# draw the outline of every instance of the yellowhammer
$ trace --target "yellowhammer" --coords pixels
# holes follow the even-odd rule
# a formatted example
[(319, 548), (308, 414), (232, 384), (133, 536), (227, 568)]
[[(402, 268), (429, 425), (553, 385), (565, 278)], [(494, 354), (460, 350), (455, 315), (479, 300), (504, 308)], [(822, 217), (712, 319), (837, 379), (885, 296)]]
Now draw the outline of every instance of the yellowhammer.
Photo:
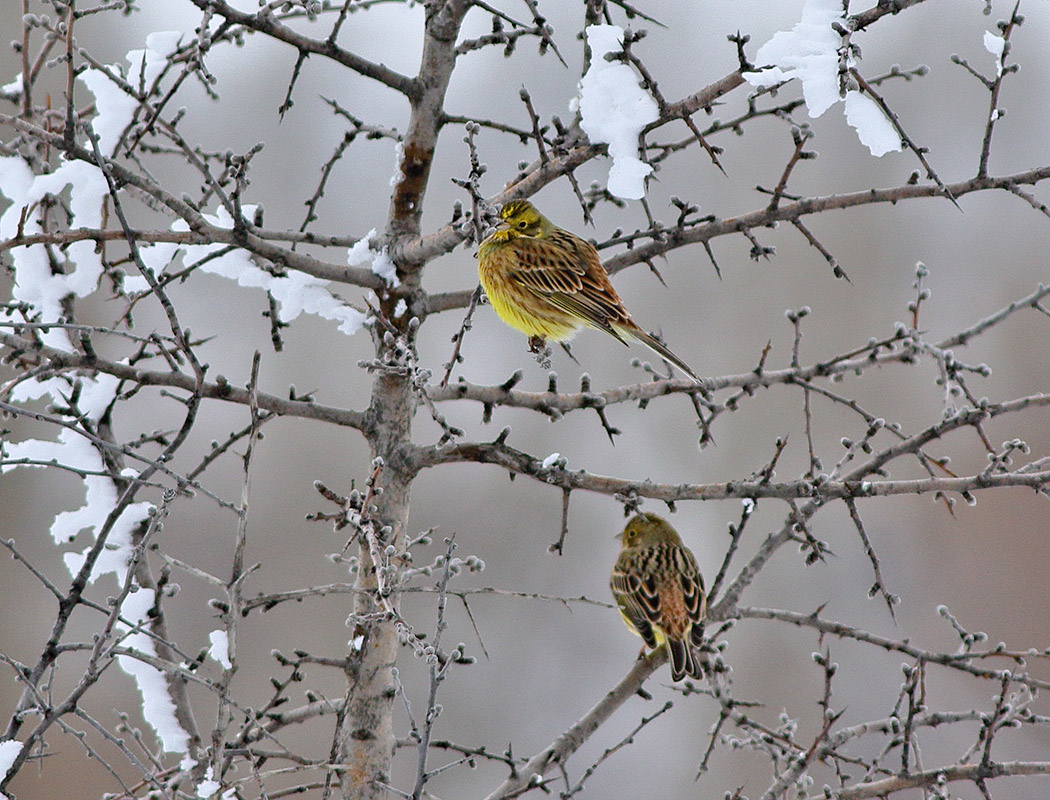
[(492, 306), (505, 323), (529, 336), (531, 349), (536, 352), (547, 339), (565, 343), (583, 326), (603, 330), (625, 344), (628, 338), (642, 343), (702, 385), (702, 380), (689, 366), (658, 340), (640, 328), (632, 319), (614, 288), (594, 246), (583, 239), (554, 225), (527, 200), (513, 200), (503, 206), (496, 230), (481, 243), (478, 250), (480, 280)]
[(704, 677), (694, 649), (703, 641), (702, 621), (706, 612), (706, 596), (700, 571), (694, 555), (683, 543), (678, 533), (666, 520), (652, 513), (642, 513), (633, 517), (619, 536), (622, 549), (612, 571), (610, 585), (615, 600), (628, 627), (642, 638), (649, 648), (656, 648), (666, 640), (669, 649), (673, 681), (681, 680), (687, 674), (697, 679)]

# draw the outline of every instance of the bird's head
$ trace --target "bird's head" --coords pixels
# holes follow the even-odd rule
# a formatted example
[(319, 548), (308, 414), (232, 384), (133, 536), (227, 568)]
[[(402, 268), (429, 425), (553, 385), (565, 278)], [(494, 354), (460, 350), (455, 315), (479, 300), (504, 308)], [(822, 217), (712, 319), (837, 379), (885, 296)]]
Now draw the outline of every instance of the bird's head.
[(622, 548), (639, 547), (648, 547), (663, 543), (681, 545), (680, 536), (670, 524), (660, 516), (650, 513), (640, 513), (629, 520), (623, 531), (617, 536), (621, 541)]
[(540, 237), (546, 234), (553, 225), (527, 200), (512, 200), (504, 205), (499, 213), (501, 222), (497, 225), (497, 231), (506, 232), (507, 238), (518, 237)]

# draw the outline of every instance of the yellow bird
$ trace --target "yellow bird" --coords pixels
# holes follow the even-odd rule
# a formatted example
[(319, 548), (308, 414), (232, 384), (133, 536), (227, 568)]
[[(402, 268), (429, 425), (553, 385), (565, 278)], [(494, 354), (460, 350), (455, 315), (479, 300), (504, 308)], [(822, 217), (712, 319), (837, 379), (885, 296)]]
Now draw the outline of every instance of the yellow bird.
[(706, 596), (701, 573), (694, 555), (683, 543), (678, 533), (666, 520), (652, 513), (641, 513), (631, 518), (620, 535), (621, 551), (612, 571), (610, 587), (621, 614), (630, 630), (640, 636), (649, 648), (655, 648), (667, 641), (673, 680), (677, 681), (688, 675), (699, 680), (704, 676), (695, 651), (703, 642), (703, 621), (706, 611)]
[(554, 225), (527, 200), (513, 200), (503, 206), (497, 228), (480, 245), (478, 251), (480, 281), (495, 311), (505, 323), (529, 336), (531, 349), (536, 352), (547, 339), (562, 343), (569, 341), (581, 327), (601, 329), (626, 345), (628, 338), (645, 345), (701, 385), (703, 381), (681, 358), (634, 322), (613, 286), (594, 246), (585, 240)]

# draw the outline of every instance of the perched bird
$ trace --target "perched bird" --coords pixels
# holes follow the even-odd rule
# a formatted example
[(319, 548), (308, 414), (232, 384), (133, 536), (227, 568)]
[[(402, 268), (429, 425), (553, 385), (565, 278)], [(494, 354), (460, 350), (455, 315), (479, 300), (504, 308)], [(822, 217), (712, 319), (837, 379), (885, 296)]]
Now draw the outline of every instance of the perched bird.
[(585, 240), (554, 225), (527, 200), (513, 200), (503, 205), (496, 230), (481, 242), (478, 251), (480, 281), (495, 311), (505, 323), (529, 336), (531, 349), (536, 353), (547, 338), (560, 343), (568, 341), (582, 327), (599, 328), (626, 345), (628, 338), (640, 342), (683, 371), (699, 384), (704, 382), (684, 361), (634, 322), (613, 286), (594, 246)]
[(621, 534), (621, 550), (610, 577), (611, 590), (623, 618), (630, 629), (641, 637), (649, 648), (656, 648), (666, 640), (669, 649), (673, 681), (678, 681), (687, 674), (699, 680), (704, 675), (694, 650), (703, 640), (702, 622), (706, 612), (706, 596), (700, 571), (694, 555), (683, 543), (678, 533), (666, 520), (652, 513), (640, 513), (630, 520)]

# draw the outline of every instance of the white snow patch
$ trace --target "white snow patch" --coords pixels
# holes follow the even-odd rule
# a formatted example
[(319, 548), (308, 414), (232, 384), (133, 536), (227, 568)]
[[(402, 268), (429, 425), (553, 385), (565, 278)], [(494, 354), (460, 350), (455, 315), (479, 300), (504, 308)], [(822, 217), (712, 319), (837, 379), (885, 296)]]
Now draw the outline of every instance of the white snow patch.
[(832, 105), (840, 99), (838, 77), (838, 48), (842, 39), (831, 26), (835, 22), (842, 22), (844, 18), (841, 0), (807, 0), (800, 20), (791, 31), (779, 31), (757, 51), (754, 62), (757, 66), (766, 68), (759, 72), (745, 73), (744, 77), (754, 86), (770, 86), (795, 78), (802, 82), (803, 94), (811, 118), (818, 118)]
[(400, 298), (395, 306), (394, 313), (395, 318), (401, 318), (407, 310), (407, 303), (404, 298)]
[[(102, 70), (91, 68), (81, 73), (78, 77), (95, 97), (95, 106), (99, 114), (92, 120), (91, 127), (99, 142), (99, 151), (106, 156), (112, 156), (117, 145), (125, 129), (130, 123), (139, 104), (135, 98), (130, 96)], [(117, 65), (110, 65), (109, 69), (115, 70)]]
[(196, 797), (205, 799), (210, 797), (217, 793), (221, 788), (221, 784), (213, 779), (213, 769), (210, 765), (206, 771), (203, 780), (196, 786)]
[(624, 29), (614, 25), (591, 25), (586, 28), (587, 40), (592, 52), (590, 66), (580, 82), (579, 95), (569, 107), (574, 111), (578, 107), (581, 114), (581, 126), (593, 143), (606, 143), (613, 162), (608, 181), (608, 191), (619, 198), (638, 199), (644, 197), (645, 179), (654, 169), (638, 157), (639, 135), (644, 127), (658, 118), (658, 103), (641, 87), (638, 74), (626, 63), (606, 60), (606, 54), (622, 52)]
[[(151, 665), (131, 656), (122, 655), (117, 657), (118, 664), (123, 670), (134, 678), (142, 697), (143, 717), (154, 729), (165, 752), (188, 753), (190, 737), (177, 720), (175, 707), (170, 695), (165, 674)], [(140, 589), (136, 592), (130, 593), (122, 605), (123, 618), (148, 626), (148, 614), (154, 602), (154, 590)], [(153, 640), (144, 633), (134, 633), (124, 638), (123, 645), (147, 656), (157, 656)]]
[(224, 669), (228, 670), (232, 668), (232, 664), (229, 658), (229, 644), (227, 632), (224, 630), (219, 629), (209, 632), (210, 647), (208, 653), (209, 657), (218, 662)]
[[(279, 303), (278, 319), (282, 322), (291, 322), (304, 312), (340, 323), (337, 330), (351, 336), (367, 323), (367, 316), (334, 296), (326, 288), (328, 281), (311, 276), (299, 270), (289, 269), (285, 276), (274, 276), (254, 264), (246, 251), (236, 249), (206, 261), (207, 256), (228, 246), (219, 243), (204, 245), (183, 245), (184, 261), (188, 265), (200, 261), (200, 270), (232, 280), (245, 287), (258, 288), (269, 291)], [(233, 228), (233, 220), (225, 208), (220, 206), (214, 215), (203, 215), (206, 221), (215, 226), (228, 229)], [(185, 231), (189, 228), (183, 220), (177, 220), (172, 226), (173, 230)], [(254, 215), (255, 206), (246, 204), (242, 210), (247, 219)], [(166, 264), (170, 259), (166, 252), (158, 251), (158, 262), (164, 257)]]
[(377, 232), (377, 228), (372, 228), (365, 236), (360, 239), (348, 250), (347, 257), (347, 263), (351, 266), (357, 266), (371, 260), (373, 256), (370, 248), (370, 244)]
[(402, 166), (404, 155), (404, 147), (402, 142), (398, 141), (395, 145), (395, 169), (389, 181), (389, 186), (395, 187), (402, 178)]
[[(0, 467), (0, 474), (19, 467), (45, 467), (55, 462), (74, 469), (98, 473), (105, 471), (102, 459), (98, 451), (85, 436), (69, 428), (61, 428), (56, 441), (30, 440), (5, 445), (8, 460), (25, 459), (40, 462), (35, 464), (7, 464)], [(118, 501), (116, 486), (107, 475), (98, 474), (84, 476), (85, 502), (78, 510), (58, 512), (49, 531), (57, 546), (70, 542), (84, 529), (98, 536)], [(114, 573), (121, 579), (132, 554), (132, 533), (149, 515), (152, 505), (146, 501), (129, 505), (112, 525), (106, 540), (106, 547), (95, 563), (90, 578), (92, 582), (105, 573)], [(118, 381), (114, 376), (100, 375), (96, 378), (84, 377), (76, 379), (80, 389), (78, 408), (89, 420), (98, 421), (115, 396)], [(23, 392), (13, 393), (15, 401), (24, 402), (47, 393), (58, 399), (71, 394), (74, 388), (65, 378), (55, 378), (34, 387), (27, 382), (19, 387)], [(89, 544), (84, 551), (66, 553), (63, 558), (71, 574), (79, 572), (91, 547)]]
[(23, 89), (23, 75), (20, 71), (16, 76), (14, 80), (4, 85), (0, 86), (0, 96), (13, 101), (21, 96)]
[(120, 381), (116, 376), (101, 373), (94, 377), (85, 377), (80, 380), (80, 395), (77, 405), (78, 409), (90, 419), (94, 421), (100, 420), (115, 399)]
[(160, 75), (166, 64), (166, 58), (177, 50), (184, 35), (181, 31), (157, 31), (147, 35), (145, 49), (130, 50), (125, 57), (129, 64), (129, 82), (138, 88), (149, 88)]
[[(106, 547), (94, 564), (88, 581), (93, 582), (103, 575), (109, 573), (122, 575), (132, 557), (132, 534), (148, 517), (153, 505), (145, 501), (129, 505), (114, 523), (106, 540)], [(61, 536), (69, 537), (68, 530), (79, 524), (95, 531), (96, 535), (104, 520), (115, 504), (115, 492), (112, 501), (92, 503), (92, 495), (89, 487), (85, 507), (75, 512), (65, 512), (56, 516), (51, 532), (56, 541)], [(77, 574), (82, 567), (91, 548), (90, 544), (81, 553), (64, 553), (63, 560), (71, 575)]]
[[(124, 131), (132, 121), (139, 104), (137, 100), (131, 96), (105, 71), (92, 67), (78, 76), (95, 96), (96, 116), (92, 122), (92, 129), (99, 140), (99, 147), (104, 155), (113, 155)], [(123, 70), (116, 64), (107, 66), (109, 73), (123, 76), (128, 85), (138, 91), (149, 91), (167, 63), (167, 57), (176, 50), (183, 35), (177, 31), (163, 31), (149, 34), (146, 39), (146, 48), (130, 50), (125, 56), (129, 66), (127, 70)]]
[[(840, 93), (838, 49), (841, 45), (841, 37), (831, 25), (845, 22), (842, 0), (806, 0), (800, 21), (789, 31), (778, 32), (757, 51), (754, 62), (763, 70), (744, 74), (745, 79), (754, 86), (771, 86), (796, 78), (801, 81), (803, 95), (810, 118), (818, 118), (839, 100), (845, 100), (846, 121), (857, 130), (858, 137), (875, 157), (901, 149), (900, 137), (874, 101), (854, 90), (847, 91), (844, 98)], [(852, 57), (846, 66), (855, 66)]]
[(351, 266), (358, 266), (371, 261), (371, 270), (392, 288), (395, 288), (401, 284), (396, 271), (396, 266), (389, 255), (387, 246), (378, 251), (371, 246), (376, 234), (376, 228), (372, 228), (365, 236), (360, 239), (347, 251), (347, 263)]
[[(159, 243), (140, 244), (138, 248), (140, 257), (143, 263), (157, 280), (164, 271), (180, 251), (180, 245), (173, 243), (161, 242)], [(125, 276), (122, 282), (122, 289), (129, 294), (147, 291), (151, 288), (149, 282), (143, 275), (130, 274)]]
[(542, 469), (551, 469), (561, 457), (560, 452), (553, 452), (544, 459), (541, 465)]
[[(22, 742), (12, 739), (0, 741), (0, 778), (4, 778), (23, 748)], [(6, 795), (0, 794), (0, 798), (6, 797)]]
[(122, 281), (122, 289), (125, 293), (130, 294), (145, 292), (150, 289), (150, 285), (146, 278), (140, 275), (125, 275)]
[(12, 390), (11, 395), (12, 400), (19, 403), (23, 403), (38, 399), (46, 395), (50, 395), (56, 398), (60, 397), (60, 393), (68, 392), (70, 385), (67, 379), (62, 377), (54, 377), (43, 379), (36, 378), (24, 381), (19, 384)]
[(372, 263), (372, 271), (386, 282), (388, 286), (395, 288), (400, 285), (400, 281), (397, 275), (396, 266), (389, 256), (387, 247), (384, 247), (380, 252), (376, 253)]
[(984, 46), (996, 59), (997, 63), (997, 74), (1001, 77), (1003, 68), (1003, 57), (1006, 43), (1004, 38), (991, 32), (985, 31), (983, 40)]
[[(17, 156), (0, 158), (0, 192), (12, 202), (0, 217), (0, 239), (14, 238), (20, 230), (29, 236), (42, 232), (40, 201), (47, 195), (57, 196), (69, 187), (70, 227), (98, 228), (101, 224), (101, 207), (108, 190), (104, 176), (95, 166), (79, 161), (65, 162), (50, 174), (34, 175), (24, 160)], [(11, 249), (14, 277), (11, 299), (29, 304), (43, 322), (59, 322), (62, 318), (62, 301), (70, 294), (85, 298), (96, 290), (102, 271), (101, 255), (97, 252), (93, 241), (82, 241), (69, 244), (65, 255), (72, 267), (63, 274), (53, 274), (45, 249), (41, 247), (16, 247)], [(67, 333), (56, 328), (40, 335), (45, 344), (68, 352), (72, 349)], [(15, 320), (14, 312), (0, 311), (0, 320)]]
[(860, 142), (868, 148), (872, 155), (880, 158), (884, 153), (902, 150), (902, 141), (897, 131), (875, 101), (858, 91), (849, 91), (845, 97), (844, 104), (847, 122), (856, 130)]

